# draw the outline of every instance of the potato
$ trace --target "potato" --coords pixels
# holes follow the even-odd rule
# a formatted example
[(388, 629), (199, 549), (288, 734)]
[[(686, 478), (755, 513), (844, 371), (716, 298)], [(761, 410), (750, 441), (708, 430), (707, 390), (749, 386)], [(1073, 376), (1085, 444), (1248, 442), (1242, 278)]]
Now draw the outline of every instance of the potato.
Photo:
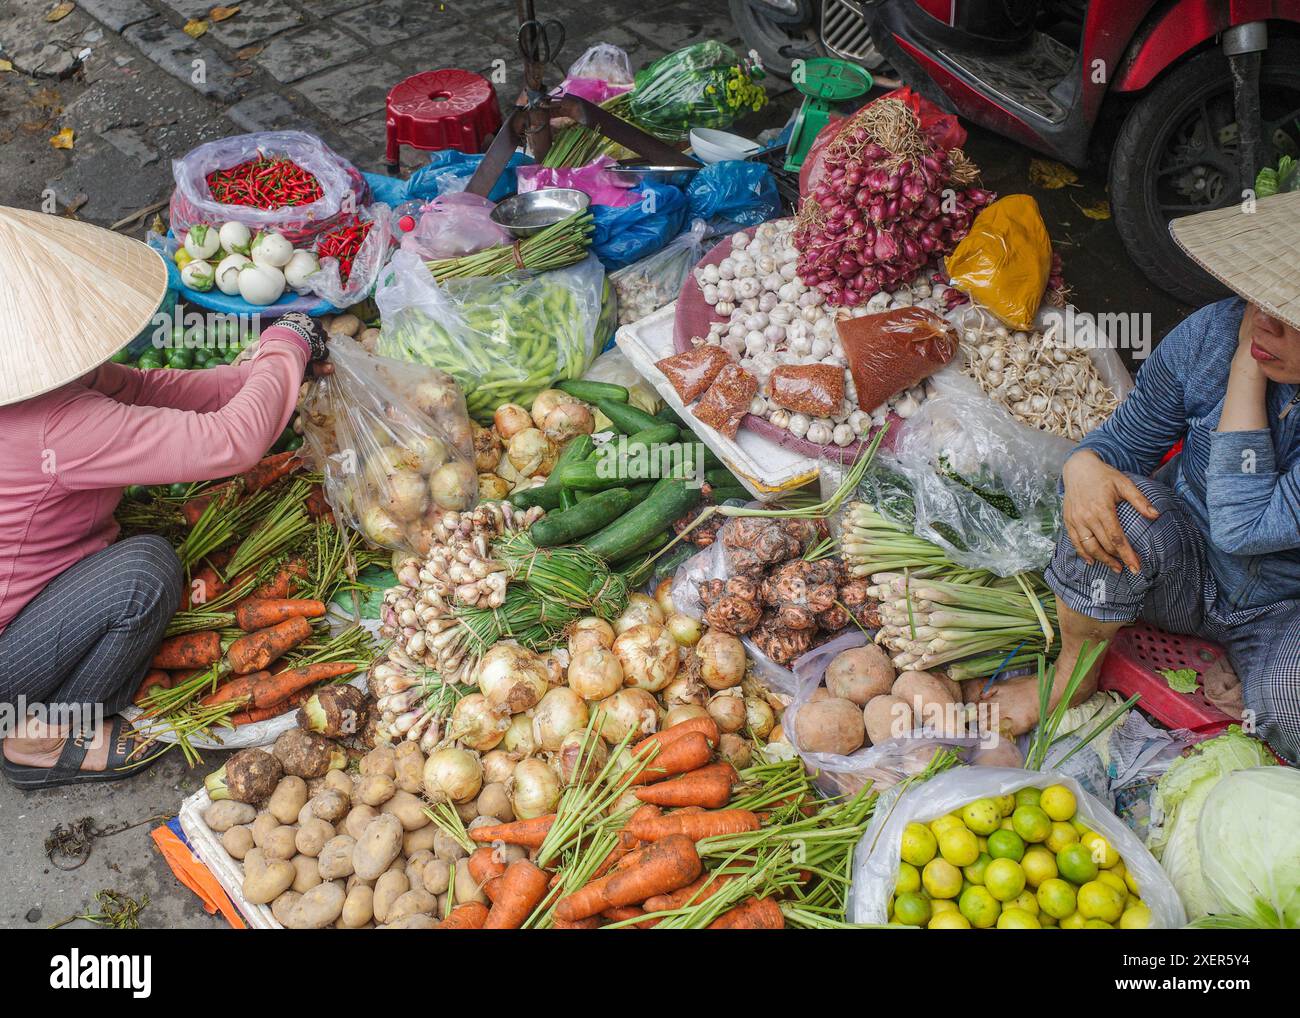
[(892, 687), (892, 693), (906, 701), (921, 722), (941, 728), (940, 719), (944, 716), (943, 709), (960, 700), (960, 691), (952, 689), (954, 685), (950, 680), (919, 671), (906, 671), (899, 676)]
[(353, 870), (362, 878), (377, 878), (399, 856), (402, 840), (402, 827), (398, 817), (386, 814), (378, 817), (369, 824), (361, 838), (356, 841), (353, 851)]
[(299, 827), (303, 826), (312, 820), (318, 819), (312, 810), (311, 803), (309, 799), (299, 811), (296, 822)]
[(379, 806), (393, 797), (397, 790), (395, 781), (392, 777), (385, 775), (367, 775), (358, 780), (355, 792), (355, 798), (366, 805)]
[(242, 860), (246, 854), (254, 845), (251, 828), (245, 825), (239, 825), (228, 829), (222, 836), (222, 844), (225, 849), (233, 858)]
[(431, 823), (417, 830), (405, 833), (403, 837), (402, 854), (409, 858), (424, 850), (434, 850), (438, 830), (437, 826)]
[(369, 823), (380, 814), (374, 807), (363, 804), (358, 804), (353, 807), (344, 820), (343, 827), (346, 832), (354, 838), (359, 838)]
[(350, 800), (337, 790), (331, 789), (317, 795), (309, 801), (314, 815), (331, 823), (336, 823), (346, 815), (350, 808)]
[(306, 782), (301, 777), (287, 775), (278, 783), (267, 804), (267, 809), (283, 824), (291, 824), (297, 821), (299, 812), (308, 800)]
[(477, 815), (485, 815), (497, 818), (502, 822), (509, 822), (515, 819), (512, 807), (504, 785), (499, 783), (493, 783), (483, 786), (476, 801)]
[(475, 800), (470, 800), (469, 802), (452, 804), (462, 822), (467, 824), (479, 815)]
[(295, 837), (295, 846), (298, 853), (314, 858), (318, 856), (324, 844), (336, 835), (335, 827), (327, 822), (313, 816), (298, 828)]
[(404, 741), (395, 750), (394, 764), (396, 784), (399, 790), (409, 793), (419, 793), (423, 788), (424, 758), (416, 742)]
[(342, 770), (332, 770), (327, 772), (323, 779), (325, 789), (337, 791), (350, 801), (353, 795), (354, 783), (352, 777), (346, 772)]
[(859, 707), (847, 699), (831, 697), (826, 699), (804, 704), (798, 711), (796, 721), (797, 745), (806, 752), (817, 752), (844, 755), (851, 753), (862, 746), (865, 738), (865, 731), (862, 712)]
[(273, 901), (291, 886), (296, 876), (296, 871), (292, 864), (286, 860), (277, 860), (269, 861), (265, 859), (260, 848), (253, 848), (246, 855), (244, 861), (244, 878), (242, 884), (242, 892), (246, 900), (253, 904), (267, 904)]
[(378, 775), (396, 778), (396, 754), (392, 746), (381, 746), (373, 749), (361, 758), (359, 766), (361, 776)]
[(422, 888), (416, 888), (405, 892), (392, 902), (387, 913), (387, 922), (391, 923), (411, 915), (422, 913), (429, 914), (436, 908), (438, 898)]
[(357, 929), (362, 927), (373, 920), (373, 888), (362, 884), (358, 884), (348, 889), (343, 908), (341, 912), (340, 921), (345, 928)]
[(386, 872), (376, 881), (373, 897), (373, 914), (376, 922), (383, 923), (387, 918), (388, 912), (392, 904), (403, 894), (410, 889), (404, 872)]
[(286, 925), (289, 929), (320, 929), (333, 924), (340, 916), (347, 897), (342, 884), (336, 880), (318, 884), (302, 895), (290, 911)]
[(271, 904), (272, 915), (282, 926), (286, 925), (293, 908), (302, 896), (299, 892), (288, 890), (277, 897)]
[(422, 870), (422, 881), (425, 890), (435, 895), (441, 895), (445, 893), (450, 885), (451, 869), (450, 864), (445, 860), (435, 858), (425, 864)]
[(353, 873), (347, 878), (346, 889), (350, 892), (354, 887), (361, 886), (366, 886), (372, 889), (377, 881), (371, 880), (364, 880)]
[(429, 824), (430, 820), (424, 810), (424, 802), (417, 796), (404, 790), (399, 790), (379, 807), (381, 814), (393, 815), (407, 832), (417, 830)]
[(424, 867), (435, 858), (431, 850), (425, 849), (405, 859), (404, 869), (411, 887), (423, 887), (422, 871)]
[(458, 904), (473, 900), (487, 904), (488, 900), (481, 887), (471, 874), (467, 865), (456, 867), (454, 882), (455, 899)]
[(298, 853), (295, 844), (297, 829), (291, 826), (281, 825), (268, 833), (260, 846), (264, 856), (268, 860), (290, 860)]
[(895, 669), (888, 655), (876, 644), (868, 644), (843, 651), (832, 660), (826, 671), (825, 680), (826, 687), (832, 697), (847, 699), (863, 708), (873, 697), (890, 692), (896, 677)]
[(388, 870), (405, 872), (406, 868), (406, 861), (399, 853), (388, 866)]
[(212, 831), (223, 834), (233, 827), (253, 822), (258, 813), (252, 805), (228, 800), (220, 800), (207, 807), (203, 815), (204, 821)]
[(255, 845), (261, 847), (269, 833), (282, 825), (279, 820), (271, 812), (263, 812), (257, 816), (252, 825), (251, 830)]
[(305, 893), (322, 882), (316, 858), (302, 855), (295, 855), (290, 861), (295, 869), (295, 877), (291, 889), (300, 893)]
[(317, 858), (320, 875), (325, 880), (333, 880), (347, 877), (355, 872), (353, 861), (353, 853), (356, 842), (350, 835), (343, 834), (333, 837), (323, 845)]
[(888, 693), (875, 697), (864, 707), (864, 720), (868, 738), (873, 746), (893, 738), (912, 732), (914, 721), (911, 706), (900, 697)]
[(382, 925), (377, 928), (386, 929), (437, 929), (439, 924), (438, 920), (425, 912), (406, 916), (392, 923)]
[(433, 849), (436, 857), (451, 862), (466, 857), (468, 854), (462, 846), (452, 838), (439, 830), (435, 836)]

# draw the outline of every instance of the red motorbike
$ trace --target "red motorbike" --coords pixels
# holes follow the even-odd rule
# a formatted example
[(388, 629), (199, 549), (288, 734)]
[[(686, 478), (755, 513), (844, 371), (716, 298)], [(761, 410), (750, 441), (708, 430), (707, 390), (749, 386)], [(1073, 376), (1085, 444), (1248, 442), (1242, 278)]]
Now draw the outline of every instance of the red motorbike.
[(776, 74), (787, 73), (797, 58), (828, 54), (859, 61), (878, 69), (885, 63), (917, 92), (966, 119), (1075, 167), (1109, 157), (1109, 192), (1114, 221), (1131, 258), (1154, 284), (1183, 301), (1199, 305), (1226, 292), (1184, 256), (1168, 235), (1170, 219), (1238, 202), (1250, 196), (1257, 171), (1283, 155), (1300, 156), (1300, 0), (730, 0), (741, 36)]

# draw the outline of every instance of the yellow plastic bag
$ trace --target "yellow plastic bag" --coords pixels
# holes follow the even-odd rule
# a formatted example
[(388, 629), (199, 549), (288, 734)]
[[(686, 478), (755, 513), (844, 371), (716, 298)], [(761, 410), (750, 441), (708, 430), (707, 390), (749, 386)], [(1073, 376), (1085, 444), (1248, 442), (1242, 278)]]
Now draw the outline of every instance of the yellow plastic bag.
[(969, 232), (945, 262), (951, 284), (991, 311), (1010, 327), (1021, 330), (1031, 329), (1048, 280), (1051, 258), (1050, 238), (1034, 198), (1024, 193), (1002, 198), (983, 209), (976, 217)]

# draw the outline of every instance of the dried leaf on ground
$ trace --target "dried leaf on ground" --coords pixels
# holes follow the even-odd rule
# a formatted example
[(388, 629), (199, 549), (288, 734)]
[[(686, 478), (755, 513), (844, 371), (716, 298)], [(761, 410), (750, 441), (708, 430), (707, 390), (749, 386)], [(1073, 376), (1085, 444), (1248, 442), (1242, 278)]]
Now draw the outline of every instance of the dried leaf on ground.
[(1085, 206), (1075, 202), (1076, 206), (1079, 208), (1083, 215), (1090, 219), (1100, 221), (1109, 220), (1112, 216), (1109, 202), (1104, 198), (1092, 204)]
[(63, 19), (75, 9), (76, 4), (67, 0), (63, 2), (59, 3), (46, 14), (45, 19), (48, 22), (56, 22)]
[(50, 145), (55, 148), (69, 150), (74, 147), (74, 133), (73, 129), (69, 127), (65, 127), (54, 135), (49, 139)]
[(1066, 186), (1076, 186), (1078, 181), (1077, 174), (1068, 167), (1054, 161), (1034, 158), (1030, 160), (1029, 171), (1030, 183), (1048, 190), (1060, 189)]
[(212, 22), (220, 22), (232, 17), (242, 9), (238, 6), (218, 6), (212, 8), (209, 12), (209, 17)]
[(10, 72), (13, 70), (13, 66), (12, 62), (6, 59), (0, 59), (0, 72)]
[(209, 26), (207, 22), (202, 20), (190, 19), (183, 28), (183, 31), (192, 38), (196, 39), (206, 33)]
[(235, 57), (240, 60), (246, 60), (256, 56), (262, 52), (264, 48), (261, 44), (255, 44), (243, 48), (235, 52)]

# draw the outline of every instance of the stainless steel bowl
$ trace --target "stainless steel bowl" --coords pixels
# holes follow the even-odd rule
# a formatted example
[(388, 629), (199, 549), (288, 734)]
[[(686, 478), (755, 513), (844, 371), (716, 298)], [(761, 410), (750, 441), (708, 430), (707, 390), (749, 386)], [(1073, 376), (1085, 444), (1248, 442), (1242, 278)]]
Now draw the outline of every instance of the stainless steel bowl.
[(646, 162), (626, 162), (608, 166), (608, 173), (634, 187), (646, 181), (682, 187), (686, 186), (692, 177), (700, 168), (699, 164), (690, 166), (676, 165), (657, 165)]
[(517, 237), (527, 237), (559, 222), (571, 215), (585, 210), (590, 204), (590, 197), (580, 190), (567, 188), (548, 188), (516, 195), (503, 201), (495, 207), (489, 216), (493, 221)]

